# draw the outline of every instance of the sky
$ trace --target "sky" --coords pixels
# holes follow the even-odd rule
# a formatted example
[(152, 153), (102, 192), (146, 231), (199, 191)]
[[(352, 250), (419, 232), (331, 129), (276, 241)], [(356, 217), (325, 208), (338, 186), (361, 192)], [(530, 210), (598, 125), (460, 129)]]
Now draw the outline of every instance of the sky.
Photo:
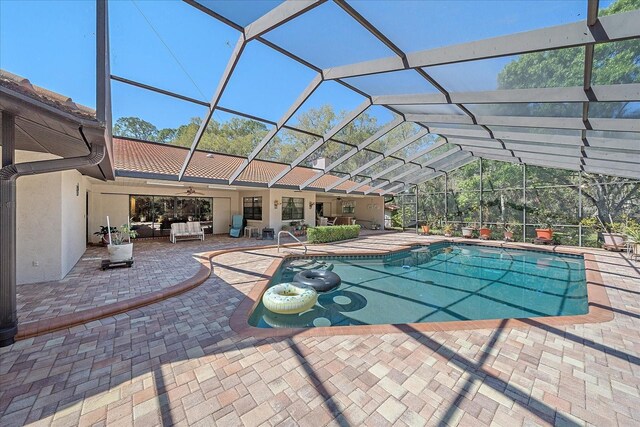
[[(180, 1), (110, 0), (111, 73), (205, 101), (210, 100), (238, 37), (238, 32)], [(95, 108), (95, 2), (91, 0), (54, 1), (0, 0), (0, 67), (29, 79), (32, 83), (72, 97), (76, 102)], [(436, 1), (358, 1), (349, 3), (406, 52), (426, 49), (583, 20), (588, 6), (586, 0)], [(368, 33), (334, 3), (328, 2), (264, 35), (266, 39), (280, 45), (321, 68), (391, 56), (391, 51)], [(243, 53), (233, 77), (220, 102), (222, 106), (277, 121), (315, 76), (315, 72), (258, 42), (251, 41)], [(176, 127), (206, 113), (204, 107), (112, 81), (113, 117), (138, 116), (155, 124), (158, 128)], [(495, 88), (497, 72), (516, 56), (433, 68), (426, 70), (450, 91), (490, 90)], [(373, 95), (398, 93), (435, 92), (434, 88), (410, 70), (396, 73), (347, 79), (349, 83)], [(362, 96), (334, 82), (324, 82), (290, 122), (294, 124), (300, 112), (329, 103), (338, 111), (350, 111), (364, 100)], [(280, 3), (272, 0), (224, 1), (201, 0), (206, 5), (243, 26)], [(382, 108), (371, 111), (381, 123), (391, 120), (392, 115)], [(229, 114), (215, 113), (217, 120), (229, 119)], [(608, 7), (612, 0), (600, 0), (600, 8)]]

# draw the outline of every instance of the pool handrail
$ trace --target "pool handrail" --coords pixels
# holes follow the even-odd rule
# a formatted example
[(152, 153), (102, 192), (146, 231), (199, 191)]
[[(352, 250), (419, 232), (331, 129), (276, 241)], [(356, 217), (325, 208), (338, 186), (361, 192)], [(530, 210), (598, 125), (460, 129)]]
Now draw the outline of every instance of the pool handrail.
[(278, 254), (280, 251), (280, 238), (283, 233), (287, 234), (290, 236), (304, 247), (304, 253), (306, 256), (308, 249), (307, 245), (300, 240), (294, 235), (290, 232), (285, 230), (282, 230), (278, 232), (277, 241), (277, 248)]

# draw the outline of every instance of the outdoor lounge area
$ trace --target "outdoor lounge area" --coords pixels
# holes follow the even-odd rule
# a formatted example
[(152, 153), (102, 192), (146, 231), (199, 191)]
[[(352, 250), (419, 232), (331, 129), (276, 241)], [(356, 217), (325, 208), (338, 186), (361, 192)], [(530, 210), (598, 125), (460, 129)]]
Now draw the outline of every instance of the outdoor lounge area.
[(0, 426), (117, 426), (640, 426), (640, 0), (484, 1), (335, 0), (185, 1), (0, 1)]

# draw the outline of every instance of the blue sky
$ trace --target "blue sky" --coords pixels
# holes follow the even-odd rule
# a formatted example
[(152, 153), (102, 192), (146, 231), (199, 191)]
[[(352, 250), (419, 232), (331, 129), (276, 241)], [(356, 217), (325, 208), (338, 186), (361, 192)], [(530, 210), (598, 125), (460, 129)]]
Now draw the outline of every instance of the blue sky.
[[(238, 32), (179, 1), (151, 1), (111, 0), (110, 19), (112, 73), (209, 102), (238, 36)], [(61, 1), (30, 1), (0, 0), (0, 67), (30, 79), (33, 83), (64, 94), (85, 105), (95, 106), (95, 2), (91, 0)], [(568, 0), (454, 1), (352, 1), (352, 5), (405, 51), (414, 51), (582, 20), (586, 13), (586, 0)], [(390, 51), (359, 26), (333, 3), (329, 2), (265, 35), (270, 39), (322, 68), (391, 55)], [(243, 54), (235, 74), (221, 101), (221, 105), (276, 121), (314, 77), (314, 72), (257, 42), (251, 42)], [(175, 127), (205, 113), (203, 107), (113, 82), (113, 117), (137, 115), (161, 127)], [(450, 91), (494, 89), (496, 74), (511, 58), (503, 58), (432, 71)], [(410, 71), (391, 74), (350, 79), (351, 83), (373, 94), (431, 92), (436, 90)], [(300, 111), (330, 103), (338, 110), (351, 110), (363, 100), (361, 96), (335, 83), (324, 83)], [(207, 5), (245, 25), (280, 2), (252, 0), (236, 2), (202, 1)], [(389, 120), (391, 115), (375, 113), (381, 121)], [(472, 87), (463, 78), (470, 74), (474, 76)], [(600, 7), (607, 7), (612, 1), (600, 1)], [(218, 114), (216, 118), (223, 120), (228, 115)]]

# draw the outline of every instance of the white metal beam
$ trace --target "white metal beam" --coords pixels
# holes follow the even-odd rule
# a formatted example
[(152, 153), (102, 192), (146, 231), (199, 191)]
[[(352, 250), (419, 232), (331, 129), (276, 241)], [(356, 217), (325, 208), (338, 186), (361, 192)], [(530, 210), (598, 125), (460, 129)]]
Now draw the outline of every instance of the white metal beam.
[(213, 114), (235, 68), (246, 45), (244, 34), (240, 34), (230, 58), (224, 71), (221, 77), (218, 85), (209, 103), (208, 111), (202, 121), (184, 161), (178, 176), (178, 180), (182, 180), (195, 151), (210, 121)]
[(342, 121), (336, 125), (311, 146), (304, 151), (304, 152), (282, 171), (275, 176), (268, 184), (269, 188), (272, 186), (278, 181), (320, 147), (351, 122), (371, 105), (371, 100), (367, 98), (357, 107), (344, 117)]
[[(371, 182), (393, 171), (434, 150), (438, 148), (447, 143), (446, 141), (440, 141), (432, 146), (420, 151), (409, 157), (404, 160), (404, 163), (394, 165), (387, 168), (375, 174), (347, 190), (347, 193), (350, 193)], [(452, 150), (431, 160), (435, 160), (445, 156), (450, 153), (457, 150)], [(423, 167), (430, 162), (428, 162), (422, 165), (416, 165), (418, 169)]]
[(458, 115), (406, 114), (405, 117), (409, 121), (432, 124), (437, 123), (471, 124), (477, 124), (487, 126), (500, 126), (546, 128), (586, 130), (620, 131), (625, 132), (640, 132), (640, 119), (619, 119), (597, 118), (590, 118), (589, 122), (592, 128), (588, 129), (581, 117), (555, 117), (523, 116), (475, 116), (476, 123), (469, 116)]
[[(444, 159), (461, 151), (460, 147), (456, 147), (456, 148), (446, 152), (430, 160), (419, 166), (410, 169), (387, 180), (387, 181), (392, 182), (396, 181), (419, 170), (427, 168), (435, 171), (435, 169), (432, 165), (436, 164)], [(347, 193), (352, 192), (374, 180), (379, 178), (401, 167), (403, 165), (397, 165), (389, 168), (349, 189)], [(366, 194), (385, 185), (384, 184), (372, 188), (372, 189), (365, 191)], [(417, 153), (415, 154), (423, 155), (431, 150), (425, 150), (425, 152)]]
[(321, 74), (317, 74), (314, 78), (296, 100), (284, 114), (273, 128), (267, 133), (256, 147), (252, 151), (248, 156), (230, 176), (229, 183), (232, 184), (248, 166), (250, 162), (258, 156), (260, 152), (264, 149), (277, 133), (277, 132), (283, 128), (288, 121), (314, 92), (319, 87), (323, 80)]
[[(470, 153), (463, 152), (465, 154), (454, 160), (438, 168), (437, 172), (425, 171), (415, 176), (412, 176), (410, 181), (404, 181), (409, 184), (416, 185), (434, 178), (443, 174), (448, 173), (476, 160)], [(512, 158), (511, 158), (513, 160), (517, 160)]]
[(349, 173), (348, 175), (342, 178), (325, 188), (325, 191), (329, 191), (339, 185), (353, 177), (368, 168), (371, 167), (387, 158), (396, 152), (424, 137), (429, 133), (427, 129), (422, 129), (422, 130), (393, 147), (387, 150), (370, 161), (365, 163)]
[(329, 68), (322, 71), (326, 79), (338, 79), (400, 70), (408, 68), (416, 68), (489, 58), (515, 55), (533, 52), (580, 46), (588, 44), (609, 42), (640, 37), (640, 9), (602, 17), (598, 19), (599, 25), (590, 26), (584, 21), (502, 36), (415, 52), (407, 55), (407, 65), (398, 57), (392, 57)]
[(386, 125), (381, 129), (361, 143), (356, 147), (353, 148), (329, 165), (322, 171), (317, 173), (312, 177), (303, 183), (300, 187), (300, 189), (304, 189), (309, 185), (327, 174), (353, 156), (378, 140), (397, 127), (404, 122), (404, 118), (399, 116)]
[(294, 1), (287, 1), (280, 4), (244, 28), (245, 40), (249, 41), (262, 35), (272, 30), (294, 18), (324, 3), (327, 0), (298, 0)]
[(467, 103), (476, 104), (525, 103), (540, 103), (569, 102), (573, 103), (597, 101), (602, 102), (623, 102), (640, 101), (640, 84), (601, 85), (592, 87), (592, 93), (588, 95), (582, 86), (574, 87), (509, 89), (475, 92), (449, 92), (449, 100), (441, 93), (386, 95), (372, 96), (373, 105), (421, 105), (444, 104), (463, 104)]
[(216, 108), (248, 42), (257, 37), (277, 27), (299, 15), (326, 1), (300, 0), (295, 2), (286, 2), (279, 5), (244, 28), (238, 39), (216, 89), (209, 103), (208, 110), (202, 121), (184, 161), (178, 176), (178, 180), (182, 180), (195, 151), (209, 123)]

